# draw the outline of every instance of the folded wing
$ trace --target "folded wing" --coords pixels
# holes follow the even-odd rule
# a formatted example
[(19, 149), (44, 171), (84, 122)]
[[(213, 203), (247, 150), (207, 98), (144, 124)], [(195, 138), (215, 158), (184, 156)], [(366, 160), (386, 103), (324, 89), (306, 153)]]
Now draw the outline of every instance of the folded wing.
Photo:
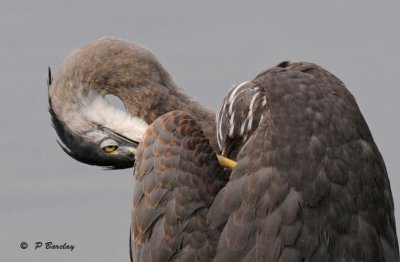
[(180, 111), (174, 111), (160, 117), (147, 129), (136, 155), (137, 159), (134, 171), (134, 193), (132, 209), (131, 236), (131, 257), (133, 261), (168, 261), (173, 260), (210, 261), (215, 255), (217, 244), (221, 230), (210, 228), (206, 220), (209, 208), (213, 201), (215, 196), (225, 184), (227, 180), (227, 176), (223, 169), (219, 166), (216, 155), (195, 119), (187, 113)]

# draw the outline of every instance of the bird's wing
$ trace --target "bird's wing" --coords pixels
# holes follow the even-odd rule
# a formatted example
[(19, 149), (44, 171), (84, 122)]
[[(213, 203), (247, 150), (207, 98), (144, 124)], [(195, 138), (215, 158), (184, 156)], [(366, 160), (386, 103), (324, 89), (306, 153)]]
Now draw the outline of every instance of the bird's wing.
[[(249, 105), (253, 98), (240, 98), (241, 89), (251, 88), (266, 97), (266, 105), (257, 109), (262, 113), (255, 128), (245, 125), (252, 133), (246, 138), (237, 156), (238, 163), (224, 189), (216, 197), (210, 210), (208, 218), (213, 228), (224, 227), (219, 242), (215, 261), (398, 261), (399, 257), (391, 190), (384, 162), (374, 142), (367, 125), (354, 99), (340, 80), (325, 70), (313, 64), (303, 63), (284, 63), (260, 74), (252, 81), (234, 90), (225, 100), (220, 117), (225, 123), (218, 123), (218, 134), (223, 143), (224, 138), (238, 142), (240, 138), (240, 123), (245, 123), (246, 116), (255, 105)], [(239, 122), (234, 117), (244, 113)]]
[(136, 261), (167, 261), (174, 260), (209, 261), (215, 254), (218, 239), (221, 230), (217, 229), (212, 230), (208, 227), (206, 219), (209, 207), (217, 194), (227, 181), (227, 176), (224, 171), (219, 165), (216, 156), (193, 116), (181, 111), (174, 111), (160, 117), (147, 129), (142, 142), (137, 150), (134, 172), (134, 194), (132, 208), (131, 237), (131, 260)]

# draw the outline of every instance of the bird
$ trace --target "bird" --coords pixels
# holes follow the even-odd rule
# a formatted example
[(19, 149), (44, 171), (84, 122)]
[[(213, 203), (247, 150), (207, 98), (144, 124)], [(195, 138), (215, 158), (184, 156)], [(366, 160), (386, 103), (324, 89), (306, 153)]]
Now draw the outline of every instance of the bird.
[[(61, 141), (60, 145), (67, 154), (78, 161), (92, 165), (106, 166), (112, 169), (130, 168), (134, 163), (134, 151), (145, 129), (158, 117), (172, 110), (180, 109), (191, 113), (198, 121), (214, 148), (218, 150), (214, 134), (215, 124), (215, 115), (213, 111), (203, 106), (187, 95), (177, 85), (170, 74), (165, 70), (152, 53), (140, 45), (111, 37), (104, 37), (88, 44), (72, 52), (66, 59), (54, 79), (49, 70), (49, 111), (51, 115), (53, 125)], [(123, 102), (128, 114), (112, 106), (104, 97), (108, 94), (115, 95)]]
[[(63, 150), (74, 159), (87, 164), (103, 166), (113, 169), (133, 167), (133, 195), (129, 244), (131, 261), (372, 261), (399, 261), (399, 250), (395, 223), (393, 198), (384, 161), (355, 100), (342, 81), (325, 69), (313, 63), (285, 61), (256, 75), (253, 79), (234, 86), (223, 100), (216, 114), (185, 94), (153, 54), (145, 48), (135, 43), (115, 38), (107, 37), (96, 40), (77, 49), (68, 56), (54, 78), (49, 75), (49, 111)], [(116, 95), (123, 103), (127, 112), (114, 108), (105, 98), (107, 94)]]

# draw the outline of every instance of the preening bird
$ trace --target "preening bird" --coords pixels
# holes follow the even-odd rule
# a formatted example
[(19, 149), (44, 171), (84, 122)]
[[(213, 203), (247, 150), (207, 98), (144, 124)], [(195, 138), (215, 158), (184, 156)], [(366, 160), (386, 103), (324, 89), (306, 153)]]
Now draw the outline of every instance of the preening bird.
[[(257, 75), (254, 79), (235, 86), (224, 99), (216, 115), (185, 94), (175, 83), (170, 75), (150, 52), (136, 44), (112, 38), (102, 38), (78, 49), (68, 56), (49, 87), (49, 101), (52, 120), (65, 152), (77, 160), (88, 164), (119, 168), (134, 167), (134, 185), (130, 243), (131, 261), (399, 261), (399, 254), (391, 189), (384, 162), (354, 98), (339, 79), (316, 64), (284, 62)], [(103, 96), (113, 94), (121, 99), (127, 112), (112, 107)]]
[[(86, 45), (74, 51), (68, 56), (54, 79), (49, 81), (49, 109), (54, 127), (63, 144), (64, 151), (76, 160), (87, 164), (105, 166), (112, 168), (125, 168), (132, 167), (134, 163), (134, 153), (148, 125), (165, 113), (178, 109), (186, 111), (195, 117), (216, 151), (218, 151), (215, 134), (215, 114), (188, 96), (176, 85), (171, 76), (162, 66), (151, 52), (136, 44), (112, 38), (103, 38)], [(128, 113), (121, 111), (109, 104), (105, 98), (107, 94), (115, 95), (122, 101)]]

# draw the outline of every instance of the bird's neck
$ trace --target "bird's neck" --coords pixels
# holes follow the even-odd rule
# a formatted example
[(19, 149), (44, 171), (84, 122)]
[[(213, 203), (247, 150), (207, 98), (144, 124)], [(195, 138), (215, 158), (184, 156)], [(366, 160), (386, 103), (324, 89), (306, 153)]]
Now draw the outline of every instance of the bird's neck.
[(220, 151), (217, 142), (216, 135), (216, 131), (215, 112), (207, 108), (196, 101), (190, 99), (183, 104), (177, 109), (183, 110), (188, 112), (196, 118), (203, 131), (204, 135), (209, 139), (211, 145), (216, 152), (220, 153)]
[(145, 88), (137, 89), (133, 93), (126, 89), (118, 89), (118, 92), (113, 94), (119, 97), (124, 104), (127, 110), (130, 114), (138, 117), (150, 124), (163, 114), (176, 110), (180, 110), (188, 112), (198, 120), (198, 124), (201, 126), (205, 136), (209, 139), (210, 143), (215, 150), (219, 152), (216, 140), (215, 130), (215, 113), (211, 110), (203, 106), (192, 98), (184, 93), (178, 88), (166, 89), (168, 88), (160, 88), (160, 86), (154, 86), (150, 85)]

